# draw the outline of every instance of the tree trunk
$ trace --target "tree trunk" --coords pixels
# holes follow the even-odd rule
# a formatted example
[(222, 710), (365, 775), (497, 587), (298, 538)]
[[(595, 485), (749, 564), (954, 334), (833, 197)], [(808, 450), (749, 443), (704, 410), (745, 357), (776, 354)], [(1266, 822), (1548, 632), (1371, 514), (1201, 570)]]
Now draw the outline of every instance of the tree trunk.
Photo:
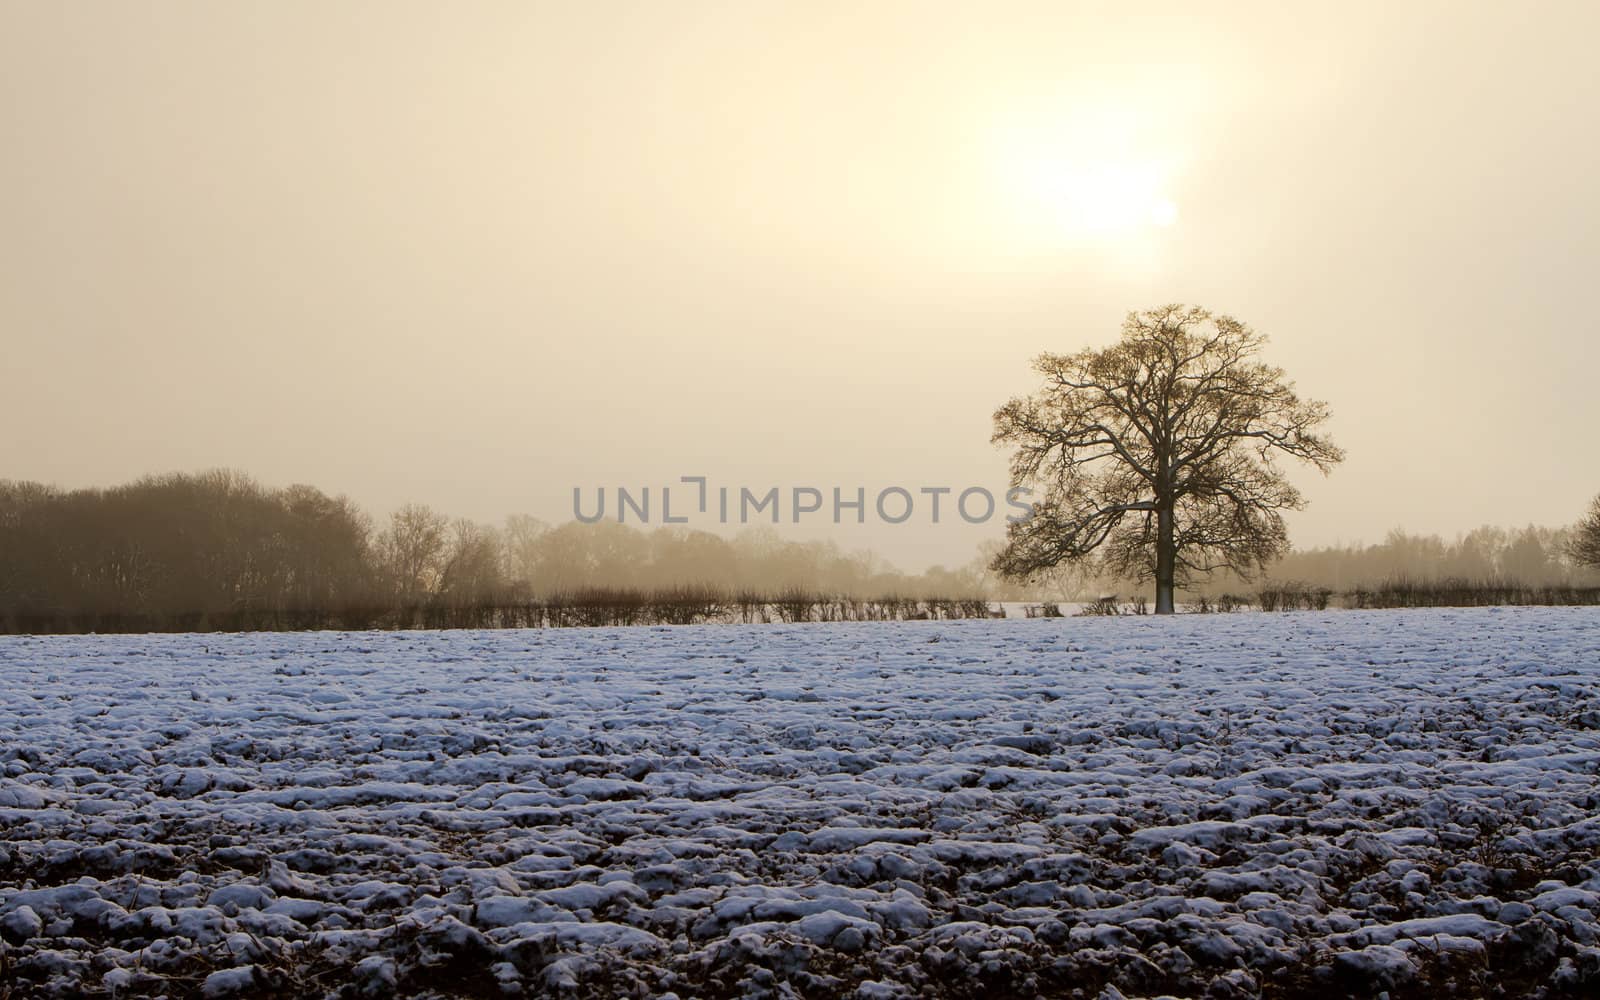
[(1156, 614), (1171, 614), (1175, 612), (1174, 597), (1174, 586), (1176, 555), (1174, 513), (1171, 506), (1164, 506), (1157, 511), (1158, 523), (1156, 574)]

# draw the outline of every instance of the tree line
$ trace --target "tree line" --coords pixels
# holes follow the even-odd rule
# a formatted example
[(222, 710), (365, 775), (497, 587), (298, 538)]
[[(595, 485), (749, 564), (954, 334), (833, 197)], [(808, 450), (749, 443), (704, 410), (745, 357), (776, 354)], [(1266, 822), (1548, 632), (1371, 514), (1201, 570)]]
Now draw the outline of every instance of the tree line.
[(678, 527), (645, 531), (614, 523), (549, 525), (529, 516), (512, 516), (498, 527), (450, 517), (426, 505), (410, 504), (377, 521), (352, 501), (303, 484), (274, 489), (232, 470), (152, 476), (114, 488), (63, 490), (33, 482), (0, 481), (0, 630), (17, 632), (274, 627), (356, 627), (386, 623), (448, 624), (484, 618), (467, 612), (541, 604), (562, 609), (583, 603), (583, 593), (609, 592), (588, 602), (616, 607), (639, 604), (638, 595), (714, 586), (751, 604), (762, 594), (795, 602), (799, 593), (841, 598), (966, 598), (977, 594), (981, 582), (971, 569), (904, 574), (868, 553), (845, 552), (833, 543), (784, 541), (769, 529), (753, 529), (733, 539)]
[[(63, 490), (31, 482), (0, 481), (0, 632), (356, 627), (414, 625), (616, 623), (695, 620), (834, 620), (982, 614), (979, 601), (1076, 601), (1136, 592), (1137, 580), (1092, 563), (1064, 563), (1024, 583), (991, 568), (1001, 543), (990, 543), (966, 565), (906, 575), (869, 553), (844, 551), (834, 543), (785, 541), (770, 527), (752, 528), (731, 539), (682, 527), (646, 530), (613, 522), (553, 526), (519, 514), (495, 526), (449, 517), (425, 505), (409, 505), (376, 520), (354, 502), (305, 485), (271, 489), (236, 471), (153, 476), (109, 489)], [(1572, 528), (1480, 528), (1453, 539), (1394, 531), (1379, 543), (1289, 550), (1266, 565), (1266, 583), (1223, 572), (1183, 587), (1185, 603), (1243, 595), (1248, 605), (1263, 588), (1291, 593), (1372, 592), (1436, 582), (1552, 587), (1600, 585), (1600, 571), (1583, 558), (1600, 550), (1600, 503)]]
[[(1584, 533), (1582, 523), (1560, 529), (1533, 525), (1517, 528), (1485, 526), (1451, 537), (1392, 529), (1382, 541), (1291, 549), (1268, 563), (1262, 572), (1246, 577), (1225, 571), (1190, 583), (1180, 591), (1187, 602), (1233, 597), (1257, 606), (1262, 591), (1351, 593), (1398, 587), (1472, 586), (1486, 589), (1600, 586), (1600, 561), (1581, 558), (1582, 541), (1600, 536)], [(1100, 565), (1063, 565), (1024, 584), (995, 577), (986, 581), (985, 592), (997, 599), (1091, 601), (1102, 595), (1137, 593), (1142, 581), (1136, 576), (1107, 572)]]

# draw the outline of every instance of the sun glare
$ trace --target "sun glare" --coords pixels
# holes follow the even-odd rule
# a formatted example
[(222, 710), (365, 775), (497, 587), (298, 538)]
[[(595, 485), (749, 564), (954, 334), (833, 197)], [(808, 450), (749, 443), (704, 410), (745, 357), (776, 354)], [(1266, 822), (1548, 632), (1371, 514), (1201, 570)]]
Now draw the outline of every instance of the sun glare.
[(1039, 165), (1030, 193), (1040, 208), (1061, 231), (1071, 236), (1102, 237), (1124, 234), (1150, 226), (1167, 226), (1176, 222), (1177, 208), (1173, 201), (1164, 195), (1158, 171), (1152, 164), (1131, 162), (1110, 162), (1081, 165), (1043, 162)]
[(1042, 127), (1009, 130), (997, 148), (1001, 180), (1022, 224), (1051, 245), (1129, 243), (1177, 223), (1180, 211), (1170, 192), (1173, 171), (1169, 162), (1139, 147), (1132, 128), (1123, 119), (1100, 118)]

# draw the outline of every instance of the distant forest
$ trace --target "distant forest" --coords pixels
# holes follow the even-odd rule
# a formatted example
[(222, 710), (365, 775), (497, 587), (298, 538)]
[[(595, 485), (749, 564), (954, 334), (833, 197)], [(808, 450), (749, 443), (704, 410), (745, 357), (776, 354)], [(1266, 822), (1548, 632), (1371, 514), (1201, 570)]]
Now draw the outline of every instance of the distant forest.
[[(833, 543), (784, 541), (769, 527), (729, 538), (685, 528), (640, 529), (614, 523), (550, 525), (526, 516), (512, 516), (500, 527), (452, 518), (425, 506), (409, 505), (378, 522), (350, 500), (301, 485), (271, 489), (236, 471), (152, 476), (110, 489), (63, 490), (35, 483), (0, 480), (0, 632), (253, 627), (361, 627), (378, 624), (449, 624), (471, 619), (444, 612), (573, 601), (597, 592), (658, 593), (710, 587), (750, 602), (803, 594), (852, 599), (1065, 600), (1133, 590), (1131, 584), (1068, 572), (1030, 587), (997, 578), (985, 568), (992, 551), (981, 552), (966, 566), (906, 575), (868, 553), (845, 552)], [(1529, 585), (1600, 582), (1567, 560), (1565, 531), (1530, 527), (1512, 530), (1485, 527), (1451, 541), (1396, 532), (1377, 545), (1296, 550), (1271, 570), (1271, 578), (1338, 590), (1398, 579), (1514, 580)], [(1254, 592), (1255, 583), (1218, 579), (1190, 593)]]
[[(1573, 529), (1530, 526), (1519, 528), (1481, 527), (1451, 539), (1393, 529), (1382, 542), (1293, 549), (1270, 567), (1263, 580), (1243, 580), (1226, 572), (1183, 590), (1188, 596), (1256, 595), (1263, 586), (1291, 584), (1341, 593), (1393, 583), (1498, 585), (1511, 584), (1532, 588), (1600, 586), (1600, 570), (1577, 563), (1569, 552)], [(1031, 587), (1013, 587), (996, 580), (984, 592), (998, 592), (1010, 599), (1082, 598), (1097, 594), (1136, 593), (1140, 582), (1109, 578), (1064, 567), (1054, 581)]]
[(774, 601), (800, 593), (835, 596), (977, 596), (981, 582), (969, 571), (903, 574), (867, 553), (847, 553), (831, 542), (785, 542), (770, 529), (750, 531), (731, 541), (704, 531), (663, 528), (647, 532), (613, 522), (553, 526), (518, 514), (498, 528), (448, 516), (422, 505), (408, 505), (379, 523), (350, 500), (302, 485), (271, 489), (236, 471), (152, 476), (115, 488), (65, 491), (35, 483), (0, 480), (0, 631), (58, 631), (227, 627), (352, 627), (389, 623), (453, 624), (476, 619), (467, 614), (409, 614), (417, 609), (442, 612), (511, 607), (548, 599), (595, 601), (597, 590), (661, 591), (692, 586), (712, 586)]

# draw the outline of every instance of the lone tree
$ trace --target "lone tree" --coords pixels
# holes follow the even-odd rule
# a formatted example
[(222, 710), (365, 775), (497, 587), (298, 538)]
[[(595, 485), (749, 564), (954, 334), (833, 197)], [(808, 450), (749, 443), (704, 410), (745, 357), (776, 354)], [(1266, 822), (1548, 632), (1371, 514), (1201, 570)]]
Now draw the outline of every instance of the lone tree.
[(1592, 503), (1588, 512), (1576, 525), (1568, 544), (1568, 551), (1571, 558), (1583, 565), (1600, 568), (1600, 495)]
[(1248, 577), (1286, 550), (1288, 535), (1279, 511), (1304, 507), (1304, 500), (1276, 463), (1280, 455), (1302, 460), (1327, 473), (1344, 455), (1319, 429), (1329, 415), (1325, 403), (1301, 399), (1282, 370), (1255, 360), (1266, 339), (1235, 319), (1195, 308), (1172, 305), (1127, 316), (1118, 344), (1105, 349), (1038, 356), (1034, 367), (1046, 380), (1039, 394), (1010, 400), (995, 413), (994, 442), (1016, 447), (1011, 464), (1012, 485), (1035, 491), (1034, 516), (1008, 525), (1008, 541), (991, 566), (1008, 577), (1030, 579), (1063, 562), (1083, 561), (1099, 551), (1102, 568), (1126, 577), (1156, 581), (1156, 613), (1173, 613), (1175, 585), (1226, 568)]

